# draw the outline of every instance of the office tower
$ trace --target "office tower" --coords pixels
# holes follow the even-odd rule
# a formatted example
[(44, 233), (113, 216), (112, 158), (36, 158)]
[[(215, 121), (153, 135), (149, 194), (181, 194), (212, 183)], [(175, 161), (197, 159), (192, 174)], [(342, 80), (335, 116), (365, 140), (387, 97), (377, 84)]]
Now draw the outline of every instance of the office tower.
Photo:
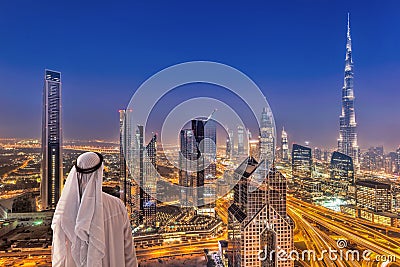
[(197, 176), (197, 161), (196, 163), (197, 155), (196, 140), (193, 131), (190, 129), (183, 129), (180, 133), (180, 144), (179, 167), (179, 185), (187, 188), (181, 191), (181, 207), (194, 206), (193, 193), (193, 188), (195, 187)]
[[(267, 266), (293, 266), (293, 261), (278, 261), (275, 253), (270, 253), (275, 257), (269, 258), (269, 252), (273, 250), (277, 251), (282, 249), (288, 253), (293, 249), (293, 223), (286, 213), (286, 180), (284, 176), (274, 169), (264, 172), (262, 185), (257, 187), (256, 190), (250, 190), (253, 186), (253, 180), (259, 180), (256, 176), (262, 174), (256, 170), (261, 166), (254, 158), (249, 157), (235, 170), (234, 174), (238, 182), (233, 189), (234, 200), (228, 209), (229, 213), (228, 222), (228, 238), (232, 245), (232, 251), (231, 266), (237, 267)], [(260, 259), (260, 250), (268, 254), (265, 260)]]
[(373, 172), (378, 171), (383, 171), (384, 169), (385, 160), (383, 146), (379, 146), (377, 147), (370, 147), (366, 152), (361, 155), (360, 161), (361, 169), (367, 171)]
[(244, 148), (244, 127), (240, 125), (239, 125), (237, 129), (238, 137), (238, 147), (237, 154), (239, 155), (243, 155), (245, 153)]
[(156, 201), (154, 197), (156, 193), (156, 182), (157, 178), (156, 165), (156, 135), (154, 135), (146, 147), (144, 144), (144, 127), (141, 125), (137, 125), (134, 144), (134, 170), (135, 184), (131, 184), (134, 188), (131, 199), (132, 199), (133, 213), (137, 217), (136, 224), (143, 224), (147, 226), (154, 226), (156, 222)]
[(234, 133), (232, 129), (228, 129), (228, 136), (230, 147), (230, 158), (229, 156), (230, 160), (235, 154), (235, 148)]
[(312, 161), (311, 148), (303, 146), (297, 144), (293, 144), (292, 151), (292, 175), (293, 177), (302, 178), (311, 178), (312, 170)]
[(354, 184), (355, 186), (354, 169), (353, 162), (351, 157), (339, 152), (335, 151), (332, 155), (330, 166), (330, 175), (331, 179), (328, 186), (332, 192), (336, 196), (342, 196), (346, 198), (349, 204), (355, 204), (355, 189)]
[(400, 173), (400, 146), (396, 151), (397, 155), (396, 166), (397, 166), (396, 170), (399, 175)]
[(328, 162), (330, 162), (331, 157), (332, 153), (329, 151), (324, 151), (323, 154), (323, 161)]
[(388, 183), (371, 180), (357, 180), (356, 185), (357, 208), (361, 210), (361, 213), (364, 209), (365, 211), (380, 212), (392, 212), (392, 202), (393, 198), (392, 193), (392, 185)]
[(63, 169), (62, 146), (61, 104), (61, 73), (56, 71), (45, 70), (43, 97), (42, 131), (42, 143), (41, 154), (42, 158), (41, 173), (42, 174), (40, 187), (41, 203), (41, 210), (55, 209), (58, 201), (60, 197), (63, 186)]
[(139, 153), (135, 154), (136, 152), (134, 144), (134, 140), (136, 140), (136, 134), (133, 136), (133, 129), (131, 122), (132, 110), (130, 109), (119, 111), (120, 117), (120, 153), (119, 157), (120, 165), (120, 189), (121, 187), (120, 197), (126, 207), (132, 224), (139, 224), (139, 183), (132, 177), (138, 177), (137, 174), (139, 171), (136, 165)]
[(205, 124), (208, 123), (208, 120), (197, 119), (191, 121), (192, 129), (196, 143), (195, 147), (197, 152), (196, 158), (197, 162), (197, 169), (196, 178), (193, 185), (195, 187), (194, 191), (195, 195), (196, 206), (204, 206), (204, 193), (205, 171), (205, 158), (204, 153), (205, 149), (204, 144), (205, 146), (204, 138), (205, 140)]
[(209, 166), (205, 167), (205, 171), (204, 176), (206, 180), (216, 178), (216, 160), (217, 148), (216, 143), (217, 145), (216, 123), (213, 119), (209, 119), (205, 121), (204, 126), (204, 153), (205, 161), (208, 165)]
[(270, 259), (271, 251), (278, 251), (282, 249), (288, 253), (294, 249), (293, 236), (294, 223), (287, 213), (286, 197), (287, 191), (287, 180), (279, 171), (273, 168), (269, 172), (267, 178), (269, 191), (268, 191), (269, 215), (268, 219), (270, 224), (270, 230), (265, 233), (263, 238), (265, 241), (267, 250), (263, 252), (267, 255), (266, 261), (260, 266), (271, 267), (289, 267), (294, 266), (294, 262), (290, 260), (286, 261), (281, 261), (277, 259), (277, 253), (273, 254), (274, 258)]
[(120, 185), (121, 191), (120, 198), (128, 208), (128, 204), (131, 197), (130, 192), (131, 192), (130, 187), (130, 182), (128, 176), (129, 176), (128, 161), (131, 161), (129, 156), (132, 149), (131, 144), (131, 124), (129, 118), (132, 110), (119, 110), (119, 124), (120, 136), (119, 134), (120, 140), (120, 152), (119, 156), (120, 166)]
[(225, 156), (227, 159), (231, 159), (232, 157), (232, 141), (229, 136), (227, 136), (226, 141), (226, 147)]
[(256, 159), (256, 160), (260, 160), (260, 140), (258, 139), (252, 139), (250, 140), (249, 141), (249, 156), (250, 156)]
[(142, 188), (144, 189), (143, 196), (143, 201), (141, 204), (141, 208), (143, 215), (143, 224), (150, 226), (156, 226), (156, 198), (155, 198), (157, 191), (157, 164), (156, 160), (157, 152), (157, 136), (158, 135), (154, 134), (143, 152), (143, 183)]
[(323, 160), (322, 159), (322, 150), (320, 148), (316, 147), (314, 149), (314, 158), (319, 161)]
[(265, 168), (268, 169), (272, 165), (274, 160), (275, 142), (275, 130), (272, 113), (269, 109), (265, 107), (262, 111), (261, 115), (260, 124), (260, 162), (264, 159)]
[(288, 137), (286, 132), (284, 128), (282, 129), (281, 140), (281, 146), (282, 156), (282, 160), (286, 162), (289, 161), (289, 152)]
[(354, 98), (355, 100), (353, 85), (353, 71), (352, 48), (350, 30), (350, 20), (348, 16), (347, 33), (346, 55), (345, 62), (345, 66), (344, 85), (342, 89), (342, 108), (340, 118), (340, 127), (338, 143), (338, 151), (351, 157), (352, 157), (354, 165), (358, 170), (359, 162), (359, 148), (357, 142), (357, 134), (356, 129), (357, 125), (356, 121), (354, 105)]
[(389, 174), (393, 174), (396, 173), (397, 165), (396, 167), (397, 159), (397, 153), (395, 152), (389, 152), (388, 154), (384, 156), (384, 163), (385, 173)]

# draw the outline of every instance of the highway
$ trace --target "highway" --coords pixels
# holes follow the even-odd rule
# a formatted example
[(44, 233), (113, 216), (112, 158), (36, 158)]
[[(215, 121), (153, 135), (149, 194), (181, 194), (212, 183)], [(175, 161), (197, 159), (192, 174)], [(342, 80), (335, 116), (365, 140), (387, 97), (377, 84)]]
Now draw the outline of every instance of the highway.
[[(353, 244), (356, 244), (358, 248), (368, 249), (372, 251), (371, 260), (378, 255), (385, 255), (395, 257), (396, 264), (400, 261), (400, 243), (398, 239), (387, 236), (376, 230), (356, 221), (355, 218), (321, 207), (317, 206), (292, 198), (288, 197), (288, 209), (290, 214), (301, 231), (307, 233), (308, 237), (306, 241), (321, 245), (322, 242), (325, 248), (335, 246), (334, 241), (328, 234), (313, 226), (313, 223), (323, 227), (331, 232), (348, 240)], [(346, 266), (360, 266), (353, 262), (346, 262)], [(371, 262), (362, 261), (362, 266), (370, 266)], [(342, 266), (339, 261), (335, 261), (336, 266)], [(335, 266), (328, 263), (328, 266)], [(317, 264), (311, 266), (321, 266)]]

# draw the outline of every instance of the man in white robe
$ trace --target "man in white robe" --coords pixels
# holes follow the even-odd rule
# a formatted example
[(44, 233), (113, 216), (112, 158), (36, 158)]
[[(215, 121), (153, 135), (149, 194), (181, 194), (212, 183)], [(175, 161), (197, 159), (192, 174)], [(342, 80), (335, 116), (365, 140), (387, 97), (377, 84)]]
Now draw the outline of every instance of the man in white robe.
[(130, 224), (126, 209), (121, 200), (117, 198), (102, 192), (103, 168), (103, 158), (99, 153), (87, 152), (79, 156), (76, 163), (72, 168), (68, 176), (54, 215), (52, 225), (53, 233), (52, 256), (52, 266), (68, 267), (89, 267), (93, 266), (122, 267), (138, 267)]

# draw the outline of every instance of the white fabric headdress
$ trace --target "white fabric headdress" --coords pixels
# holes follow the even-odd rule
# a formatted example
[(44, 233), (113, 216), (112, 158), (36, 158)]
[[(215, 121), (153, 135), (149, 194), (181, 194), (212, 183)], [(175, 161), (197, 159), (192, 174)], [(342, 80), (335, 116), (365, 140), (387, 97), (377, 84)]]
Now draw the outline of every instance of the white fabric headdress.
[[(105, 254), (105, 243), (104, 220), (102, 201), (102, 191), (103, 165), (101, 155), (91, 152), (86, 152), (79, 156), (76, 164), (71, 170), (68, 176), (63, 190), (55, 211), (51, 227), (53, 231), (52, 262), (52, 266), (65, 266), (66, 256), (66, 246), (68, 240), (71, 245), (71, 255), (76, 266), (101, 266), (101, 261)], [(94, 172), (86, 173), (81, 173), (88, 169)], [(96, 164), (99, 168), (95, 170)]]

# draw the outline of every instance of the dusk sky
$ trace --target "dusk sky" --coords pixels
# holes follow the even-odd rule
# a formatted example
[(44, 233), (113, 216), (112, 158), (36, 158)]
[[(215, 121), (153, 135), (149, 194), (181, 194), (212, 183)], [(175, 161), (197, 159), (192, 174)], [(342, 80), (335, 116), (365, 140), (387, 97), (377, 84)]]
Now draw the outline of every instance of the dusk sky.
[(150, 76), (169, 66), (187, 61), (204, 60), (220, 62), (237, 68), (256, 82), (266, 96), (274, 114), (279, 134), (284, 125), (291, 143), (309, 141), (314, 146), (334, 148), (338, 137), (345, 52), (347, 12), (351, 13), (351, 22), (355, 76), (355, 104), (360, 148), (383, 144), (386, 149), (393, 150), (400, 145), (400, 1), (359, 1), (300, 0), (296, 1), (160, 1), (130, 1), (114, 3), (110, 1), (3, 1), (0, 5), (0, 137), (40, 138), (44, 68), (62, 71), (63, 139), (97, 139), (118, 140), (118, 110), (126, 107), (135, 90)]

